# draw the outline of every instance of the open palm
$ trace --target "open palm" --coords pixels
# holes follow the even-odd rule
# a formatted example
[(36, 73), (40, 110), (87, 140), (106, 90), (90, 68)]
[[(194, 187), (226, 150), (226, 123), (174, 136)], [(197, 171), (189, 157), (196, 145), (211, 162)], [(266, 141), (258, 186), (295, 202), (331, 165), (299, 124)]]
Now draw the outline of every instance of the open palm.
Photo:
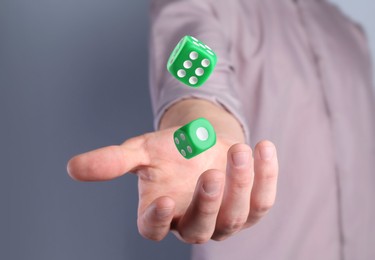
[(254, 160), (250, 147), (244, 144), (233, 144), (233, 141), (218, 136), (217, 144), (207, 151), (189, 160), (182, 157), (174, 146), (172, 135), (176, 128), (171, 128), (151, 133), (129, 139), (119, 146), (109, 146), (76, 156), (68, 162), (68, 172), (75, 179), (83, 181), (100, 181), (112, 179), (128, 172), (135, 172), (139, 177), (139, 193), (138, 226), (140, 233), (149, 239), (162, 240), (171, 229), (181, 240), (190, 243), (203, 243), (210, 239), (221, 240), (244, 228), (251, 226), (261, 218), (270, 208), (275, 200), (278, 169), (276, 152), (272, 143), (265, 141), (258, 143), (254, 152)]

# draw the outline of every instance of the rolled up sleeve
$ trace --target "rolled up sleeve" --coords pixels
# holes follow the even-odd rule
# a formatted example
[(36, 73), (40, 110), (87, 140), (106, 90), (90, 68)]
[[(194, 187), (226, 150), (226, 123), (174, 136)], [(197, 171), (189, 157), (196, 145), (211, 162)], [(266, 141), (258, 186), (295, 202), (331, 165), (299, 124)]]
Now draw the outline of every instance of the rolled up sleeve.
[[(151, 2), (151, 18), (149, 70), (149, 82), (154, 119), (154, 126), (157, 130), (161, 118), (165, 111), (174, 103), (187, 98), (196, 98), (208, 100), (223, 107), (237, 119), (241, 125), (248, 138), (249, 134), (247, 125), (240, 100), (233, 85), (233, 81), (234, 74), (230, 59), (229, 48), (229, 40), (223, 31), (221, 27), (220, 21), (216, 15), (214, 5), (211, 1), (181, 0), (174, 1), (168, 0), (155, 0)], [(171, 52), (180, 39), (186, 35), (190, 35), (197, 38), (211, 47), (217, 55), (218, 59), (215, 70), (205, 84), (199, 88), (192, 88), (185, 85), (170, 75), (166, 68), (167, 61)]]

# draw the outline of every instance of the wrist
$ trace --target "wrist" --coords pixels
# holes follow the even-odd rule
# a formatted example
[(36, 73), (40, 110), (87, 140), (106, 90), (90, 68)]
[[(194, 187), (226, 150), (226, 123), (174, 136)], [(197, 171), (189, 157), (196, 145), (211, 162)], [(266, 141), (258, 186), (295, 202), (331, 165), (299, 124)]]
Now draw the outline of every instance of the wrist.
[(197, 118), (203, 117), (210, 121), (214, 127), (218, 138), (223, 138), (229, 140), (234, 143), (245, 143), (245, 138), (244, 133), (241, 125), (237, 119), (230, 113), (221, 106), (206, 100), (198, 99), (187, 99), (177, 102), (167, 109), (160, 121), (159, 129), (164, 129), (172, 127), (178, 127), (184, 125)]

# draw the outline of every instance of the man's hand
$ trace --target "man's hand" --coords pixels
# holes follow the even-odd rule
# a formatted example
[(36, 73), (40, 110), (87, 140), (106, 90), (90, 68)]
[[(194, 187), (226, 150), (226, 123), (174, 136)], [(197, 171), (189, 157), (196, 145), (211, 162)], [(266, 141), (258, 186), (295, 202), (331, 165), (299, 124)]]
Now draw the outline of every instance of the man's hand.
[(188, 243), (204, 243), (210, 239), (222, 240), (243, 229), (251, 226), (267, 213), (275, 201), (278, 167), (276, 150), (273, 144), (267, 141), (258, 142), (253, 154), (250, 147), (244, 144), (236, 144), (223, 136), (218, 135), (217, 144), (207, 151), (189, 160), (182, 157), (174, 146), (173, 139), (173, 132), (178, 128), (170, 128), (152, 133), (130, 139), (118, 146), (105, 147), (76, 156), (68, 162), (68, 172), (72, 178), (82, 181), (100, 181), (109, 180), (120, 176), (128, 172), (135, 172), (139, 178), (139, 194), (138, 225), (139, 231), (144, 237), (154, 240), (162, 240), (170, 230), (180, 239)]

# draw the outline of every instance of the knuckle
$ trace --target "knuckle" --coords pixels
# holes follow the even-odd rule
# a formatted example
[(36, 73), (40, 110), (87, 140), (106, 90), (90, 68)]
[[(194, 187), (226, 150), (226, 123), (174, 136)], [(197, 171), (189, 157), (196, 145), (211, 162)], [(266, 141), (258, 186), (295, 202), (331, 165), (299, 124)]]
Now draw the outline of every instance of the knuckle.
[(242, 217), (230, 219), (230, 218), (223, 221), (218, 225), (217, 230), (218, 232), (216, 233), (220, 236), (227, 236), (236, 232), (240, 230), (246, 222), (247, 218), (247, 215), (246, 217)]
[(244, 179), (234, 181), (233, 184), (233, 189), (236, 190), (241, 191), (250, 189), (252, 185), (252, 180), (249, 178), (242, 178)]
[(216, 241), (220, 242), (218, 241), (223, 241), (229, 237), (228, 235), (217, 233), (219, 234), (215, 234), (212, 238), (212, 240)]
[(275, 171), (269, 170), (264, 171), (260, 176), (259, 176), (261, 180), (270, 182), (278, 180), (277, 179), (277, 172)]
[(274, 201), (255, 201), (251, 207), (252, 214), (259, 217), (263, 216), (271, 209), (274, 204)]
[(203, 204), (204, 205), (200, 205), (197, 207), (197, 211), (198, 215), (204, 218), (209, 217), (216, 214), (218, 212), (218, 208), (211, 205), (207, 205)]

